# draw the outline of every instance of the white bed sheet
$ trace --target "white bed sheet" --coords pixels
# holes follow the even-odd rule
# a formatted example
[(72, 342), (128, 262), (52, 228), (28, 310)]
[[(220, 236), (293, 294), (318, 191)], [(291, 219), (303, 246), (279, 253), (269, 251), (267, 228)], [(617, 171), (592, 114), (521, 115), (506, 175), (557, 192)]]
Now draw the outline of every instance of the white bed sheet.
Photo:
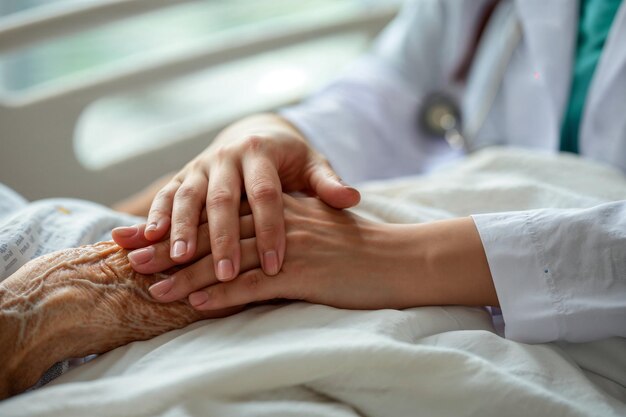
[[(503, 339), (494, 332), (489, 315), (481, 309), (457, 307), (433, 307), (402, 310), (350, 311), (303, 303), (260, 306), (226, 319), (203, 321), (144, 342), (130, 343), (67, 373), (43, 388), (0, 403), (1, 416), (208, 416), (430, 416), (588, 416), (626, 416), (626, 339), (616, 338), (592, 343), (528, 345)], [(453, 169), (424, 178), (410, 178), (364, 186), (364, 200), (356, 211), (370, 218), (393, 222), (419, 222), (474, 213), (541, 207), (587, 207), (626, 196), (626, 179), (619, 172), (569, 156), (549, 156), (514, 150), (490, 150), (479, 153)]]

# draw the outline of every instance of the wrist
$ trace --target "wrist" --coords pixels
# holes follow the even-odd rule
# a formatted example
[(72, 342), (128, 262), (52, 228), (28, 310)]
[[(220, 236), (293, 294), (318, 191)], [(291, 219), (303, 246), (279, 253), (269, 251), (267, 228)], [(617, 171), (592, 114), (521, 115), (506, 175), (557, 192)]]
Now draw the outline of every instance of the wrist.
[(0, 369), (0, 399), (23, 391), (36, 383), (43, 373), (55, 363), (70, 356), (71, 342), (77, 335), (74, 324), (73, 315), (68, 313), (67, 308), (58, 295), (65, 291), (60, 287), (57, 292), (48, 293), (43, 290), (43, 283), (29, 279), (32, 261), (0, 284), (0, 353), (3, 363)]
[(302, 132), (287, 120), (281, 116), (275, 113), (259, 113), (244, 118), (235, 122), (224, 129), (217, 137), (215, 142), (219, 142), (221, 138), (226, 138), (241, 137), (245, 137), (257, 135), (287, 135), (306, 143), (308, 142)]
[(414, 225), (388, 225), (388, 233), (392, 242), (391, 246), (396, 252), (393, 256), (401, 267), (395, 269), (401, 278), (403, 303), (412, 306), (437, 305), (498, 306), (498, 300), (484, 250), (477, 230), (471, 218), (461, 218)]

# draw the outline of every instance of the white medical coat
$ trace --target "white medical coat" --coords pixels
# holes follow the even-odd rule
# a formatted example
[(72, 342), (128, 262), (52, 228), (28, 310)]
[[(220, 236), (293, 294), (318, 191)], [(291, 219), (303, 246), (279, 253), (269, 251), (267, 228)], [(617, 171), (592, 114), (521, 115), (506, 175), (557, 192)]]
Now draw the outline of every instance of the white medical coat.
[[(569, 97), (578, 21), (578, 6), (573, 0), (525, 0), (500, 2), (484, 32), (466, 83), (458, 86), (450, 79), (470, 43), (484, 0), (420, 0), (409, 3), (378, 39), (370, 52), (327, 87), (299, 105), (281, 110), (281, 114), (301, 130), (314, 146), (323, 153), (347, 182), (394, 177), (429, 171), (461, 156), (459, 152), (451, 150), (443, 140), (425, 136), (420, 130), (417, 117), (422, 100), (430, 92), (445, 91), (459, 99), (465, 116), (471, 117), (483, 98), (493, 56), (502, 52), (504, 26), (512, 13), (520, 21), (523, 36), (512, 55), (487, 118), (472, 143), (474, 149), (496, 143), (558, 152), (561, 120)], [(590, 209), (546, 210), (473, 215), (485, 249), (505, 322), (505, 335), (511, 339), (527, 342), (545, 342), (555, 340), (584, 341), (614, 336), (626, 337), (626, 201), (619, 201)], [(622, 3), (616, 15), (587, 96), (580, 132), (580, 152), (583, 156), (610, 164), (626, 171), (626, 3)]]

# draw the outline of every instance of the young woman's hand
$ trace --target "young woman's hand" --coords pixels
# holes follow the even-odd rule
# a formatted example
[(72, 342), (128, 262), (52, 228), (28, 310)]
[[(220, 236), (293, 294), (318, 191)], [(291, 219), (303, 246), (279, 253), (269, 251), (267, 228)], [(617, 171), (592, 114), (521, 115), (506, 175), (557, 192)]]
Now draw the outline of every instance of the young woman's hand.
[[(286, 258), (282, 269), (276, 276), (269, 276), (260, 269), (261, 263), (257, 253), (253, 215), (244, 215), (238, 220), (242, 236), (241, 276), (229, 282), (219, 282), (211, 266), (215, 260), (210, 253), (209, 226), (205, 224), (198, 229), (198, 247), (192, 263), (150, 288), (151, 295), (158, 301), (169, 302), (188, 297), (190, 304), (200, 310), (210, 310), (277, 298), (304, 300), (344, 308), (359, 309), (402, 308), (426, 305), (497, 305), (497, 298), (480, 238), (471, 217), (418, 225), (397, 225), (372, 223), (347, 211), (332, 209), (316, 198), (295, 198), (285, 195), (283, 199), (287, 244)], [(129, 258), (134, 270), (145, 274), (167, 270), (176, 264), (168, 256), (169, 241), (164, 241), (130, 253)], [(137, 232), (134, 237), (116, 238), (117, 243), (128, 248), (145, 246), (148, 242)]]
[(285, 245), (282, 192), (301, 191), (318, 197), (332, 207), (345, 208), (356, 205), (360, 198), (358, 191), (344, 185), (323, 157), (312, 148), (297, 130), (277, 115), (265, 114), (245, 119), (223, 130), (208, 148), (190, 162), (164, 186), (160, 190), (152, 202), (144, 232), (146, 240), (156, 242), (164, 238), (169, 230), (171, 260), (179, 264), (191, 261), (197, 252), (198, 226), (202, 217), (202, 210), (206, 209), (215, 275), (222, 281), (227, 281), (238, 275), (241, 267), (239, 209), (242, 193), (246, 195), (255, 219), (256, 251), (264, 272), (269, 275), (276, 275), (283, 265)]

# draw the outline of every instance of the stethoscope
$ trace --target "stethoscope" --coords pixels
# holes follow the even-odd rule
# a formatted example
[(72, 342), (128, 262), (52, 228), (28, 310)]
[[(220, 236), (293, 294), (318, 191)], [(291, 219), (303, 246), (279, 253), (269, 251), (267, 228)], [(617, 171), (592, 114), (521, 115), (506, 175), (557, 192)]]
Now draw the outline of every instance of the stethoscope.
[[(485, 121), (492, 107), (512, 56), (522, 37), (521, 26), (515, 14), (511, 13), (505, 28), (506, 36), (502, 50), (490, 65), (487, 86), (479, 100), (479, 106), (471, 119), (463, 121), (461, 109), (456, 99), (450, 94), (443, 91), (435, 92), (428, 95), (423, 99), (418, 116), (420, 130), (426, 135), (445, 139), (451, 149), (468, 153), (477, 150), (474, 141)], [(470, 57), (476, 55), (477, 50), (471, 50)], [(479, 48), (477, 40), (475, 49)], [(482, 32), (478, 37), (480, 39)]]

